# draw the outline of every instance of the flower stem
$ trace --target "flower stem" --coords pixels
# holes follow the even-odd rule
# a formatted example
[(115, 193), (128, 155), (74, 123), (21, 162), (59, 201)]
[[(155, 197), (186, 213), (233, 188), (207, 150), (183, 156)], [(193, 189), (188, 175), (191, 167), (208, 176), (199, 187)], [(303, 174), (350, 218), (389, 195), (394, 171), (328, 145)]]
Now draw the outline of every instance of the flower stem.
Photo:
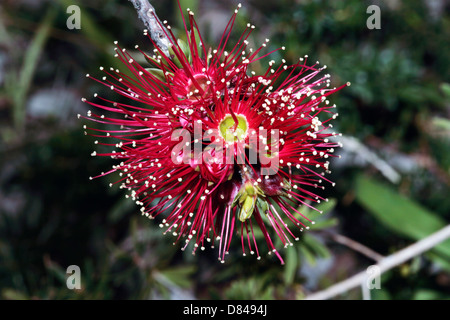
[(138, 15), (141, 20), (145, 25), (150, 33), (151, 37), (157, 46), (161, 49), (164, 54), (169, 55), (169, 47), (172, 42), (169, 38), (169, 33), (163, 25), (156, 14), (154, 7), (150, 4), (148, 0), (129, 0), (134, 6), (137, 11)]
[[(376, 264), (380, 271), (380, 274), (389, 270), (429, 250), (440, 243), (450, 238), (450, 225), (447, 226), (419, 241), (389, 256), (385, 257)], [(341, 294), (362, 284), (367, 280), (368, 276), (366, 271), (363, 271), (355, 275), (324, 290), (310, 295), (305, 298), (307, 300), (324, 300), (332, 298)]]

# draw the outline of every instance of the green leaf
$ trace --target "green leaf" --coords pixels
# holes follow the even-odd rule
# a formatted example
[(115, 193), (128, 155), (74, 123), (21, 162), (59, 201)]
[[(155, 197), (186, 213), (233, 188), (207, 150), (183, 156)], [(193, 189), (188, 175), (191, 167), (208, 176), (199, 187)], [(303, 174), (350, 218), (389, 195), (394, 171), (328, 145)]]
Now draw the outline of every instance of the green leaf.
[[(426, 237), (444, 227), (446, 224), (443, 219), (432, 212), (404, 196), (399, 194), (391, 188), (366, 176), (361, 175), (356, 178), (356, 200), (371, 214), (389, 229), (397, 234), (416, 241)], [(435, 247), (433, 250), (450, 258), (450, 238)]]
[(338, 225), (339, 221), (337, 218), (328, 218), (330, 219), (325, 219), (315, 220), (315, 224), (313, 225), (311, 225), (310, 230), (321, 230), (333, 227), (337, 225)]
[(177, 40), (179, 46), (186, 57), (188, 57), (188, 60), (190, 64), (192, 61), (192, 59), (190, 49), (186, 42), (180, 39)]
[(443, 294), (439, 292), (427, 289), (424, 289), (416, 291), (413, 297), (413, 300), (435, 300), (450, 299), (450, 296), (448, 295), (443, 296)]
[(309, 234), (305, 234), (302, 239), (303, 242), (309, 249), (314, 256), (322, 258), (326, 258), (330, 257), (330, 253), (327, 247), (320, 242), (317, 238)]
[(438, 253), (431, 251), (427, 253), (427, 255), (431, 260), (437, 264), (442, 268), (450, 272), (450, 259), (449, 259), (446, 257), (440, 256)]
[(446, 131), (450, 131), (450, 120), (440, 117), (434, 117), (432, 120), (432, 122), (433, 126), (437, 129), (441, 129)]
[(167, 80), (166, 81), (166, 76), (164, 75), (164, 71), (160, 69), (156, 68), (146, 68), (145, 70), (151, 74), (158, 79), (165, 83)]
[(374, 300), (390, 300), (392, 299), (388, 290), (382, 288), (380, 289), (371, 290), (371, 299)]
[(13, 116), (14, 114), (14, 122), (17, 129), (23, 129), (25, 118), (25, 100), (42, 51), (50, 33), (50, 29), (56, 16), (56, 12), (54, 8), (50, 8), (47, 12), (42, 22), (37, 30), (33, 39), (30, 45), (25, 52), (24, 63), (21, 70), (16, 89), (12, 91), (13, 95), (14, 105)]
[(172, 283), (179, 287), (183, 288), (187, 288), (191, 286), (192, 278), (192, 274), (196, 271), (196, 267), (194, 266), (184, 266), (182, 267), (176, 267), (160, 271), (160, 274), (163, 276)]
[(333, 198), (332, 198), (327, 201), (323, 202), (322, 202), (318, 205), (315, 207), (319, 210), (322, 211), (322, 214), (326, 214), (330, 212), (333, 210), (337, 203), (337, 200)]
[(273, 299), (273, 287), (266, 287), (262, 278), (262, 277), (242, 279), (233, 282), (229, 288), (225, 292), (225, 298), (233, 300), (251, 300), (255, 299), (260, 300), (269, 300)]
[(169, 54), (172, 60), (176, 65), (178, 68), (182, 68), (183, 67), (174, 50), (172, 45), (170, 45), (168, 50), (169, 52)]
[(66, 272), (60, 265), (53, 261), (47, 256), (45, 256), (44, 259), (44, 264), (49, 273), (53, 275), (56, 279), (62, 283), (65, 283), (67, 275)]
[(447, 99), (450, 100), (450, 84), (448, 83), (442, 83), (440, 87)]
[(6, 300), (29, 300), (29, 296), (28, 298), (27, 295), (17, 290), (10, 288), (4, 288), (1, 293), (1, 297)]
[[(199, 57), (201, 57), (203, 52), (201, 45), (201, 40), (199, 32), (197, 29), (198, 28), (193, 27), (190, 32), (190, 38), (191, 36), (190, 43), (194, 44), (193, 40), (197, 46), (192, 46), (193, 50), (193, 54), (195, 54)], [(197, 53), (194, 51), (197, 50)]]
[(155, 66), (158, 68), (160, 68), (162, 65), (168, 68), (170, 68), (166, 60), (164, 59), (159, 60), (155, 58), (154, 57), (144, 53), (144, 57), (147, 62), (151, 65)]
[(284, 280), (285, 284), (289, 285), (293, 283), (295, 276), (295, 274), (299, 266), (298, 265), (298, 251), (293, 248), (288, 248), (286, 251), (285, 263), (286, 262), (284, 270)]
[(329, 202), (323, 202), (315, 206), (317, 210), (322, 211), (322, 214), (305, 206), (301, 209), (302, 214), (306, 217), (310, 219), (316, 223), (310, 225), (310, 230), (319, 230), (329, 228), (338, 225), (338, 219), (334, 218), (327, 217), (327, 214), (333, 210), (337, 203), (336, 199), (329, 199)]
[[(179, 53), (184, 61), (183, 55), (186, 57), (188, 62), (191, 63), (192, 61), (191, 53), (189, 47), (186, 42), (180, 39), (177, 40), (177, 41), (179, 49), (181, 49), (181, 53), (180, 51)], [(175, 63), (177, 67), (182, 68), (183, 68), (183, 65), (181, 61), (177, 56), (174, 51), (173, 46), (169, 46), (169, 53), (172, 60)]]
[(316, 264), (316, 259), (314, 255), (310, 250), (305, 244), (301, 244), (300, 246), (299, 244), (299, 254), (302, 258), (306, 260), (307, 263), (313, 266)]

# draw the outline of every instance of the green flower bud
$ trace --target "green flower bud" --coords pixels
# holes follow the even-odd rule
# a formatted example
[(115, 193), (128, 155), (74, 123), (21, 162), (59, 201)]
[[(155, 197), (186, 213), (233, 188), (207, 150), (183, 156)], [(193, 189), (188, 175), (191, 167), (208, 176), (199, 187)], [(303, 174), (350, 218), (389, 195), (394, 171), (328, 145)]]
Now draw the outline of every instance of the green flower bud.
[(221, 135), (226, 142), (232, 142), (243, 141), (247, 135), (248, 125), (247, 121), (245, 117), (241, 115), (235, 115), (238, 122), (237, 126), (234, 119), (231, 115), (227, 115), (219, 124), (219, 130)]
[(267, 201), (260, 197), (258, 197), (257, 201), (257, 205), (260, 211), (266, 213), (269, 209), (269, 205)]
[(257, 198), (257, 196), (247, 196), (245, 199), (245, 200), (240, 211), (239, 218), (240, 221), (243, 222), (251, 217), (252, 214), (254, 210)]
[(156, 68), (146, 68), (145, 70), (151, 74), (158, 79), (164, 82), (167, 82), (166, 77), (163, 71), (163, 70)]
[(249, 181), (245, 183), (245, 192), (250, 196), (255, 196), (257, 192), (257, 191), (253, 185), (253, 184)]

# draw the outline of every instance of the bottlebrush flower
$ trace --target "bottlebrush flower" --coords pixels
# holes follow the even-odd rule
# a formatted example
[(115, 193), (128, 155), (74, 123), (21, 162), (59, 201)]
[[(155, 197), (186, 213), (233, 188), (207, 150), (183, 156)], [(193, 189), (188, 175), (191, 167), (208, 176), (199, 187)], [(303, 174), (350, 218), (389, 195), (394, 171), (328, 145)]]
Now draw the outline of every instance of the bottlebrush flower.
[(313, 221), (304, 216), (299, 208), (326, 200), (314, 191), (324, 189), (323, 183), (331, 183), (324, 175), (329, 172), (329, 159), (339, 144), (328, 139), (335, 136), (329, 123), (336, 115), (326, 97), (346, 86), (330, 88), (329, 75), (319, 75), (325, 67), (318, 68), (317, 63), (307, 66), (307, 55), (292, 66), (283, 61), (275, 68), (275, 61), (270, 61), (265, 73), (257, 76), (248, 66), (272, 53), (259, 55), (269, 40), (255, 50), (249, 47), (248, 38), (255, 26), (249, 24), (232, 48), (226, 52), (238, 9), (230, 20), (216, 49), (209, 49), (203, 41), (191, 10), (185, 23), (186, 41), (174, 41), (175, 37), (167, 25), (167, 36), (171, 43), (168, 56), (157, 46), (151, 56), (137, 48), (147, 59), (150, 67), (138, 64), (127, 51), (116, 44), (116, 56), (128, 71), (100, 68), (106, 75), (102, 79), (86, 76), (109, 87), (116, 93), (128, 98), (129, 103), (117, 102), (100, 97), (93, 101), (82, 100), (99, 110), (104, 110), (105, 114), (99, 114), (89, 111), (86, 118), (104, 125), (88, 128), (94, 136), (112, 140), (97, 143), (117, 149), (103, 153), (93, 151), (93, 155), (110, 157), (119, 161), (111, 170), (98, 176), (118, 172), (121, 177), (116, 183), (130, 192), (129, 196), (141, 207), (142, 215), (160, 220), (160, 226), (179, 240), (185, 240), (183, 251), (192, 241), (194, 254), (199, 246), (204, 251), (206, 243), (218, 242), (219, 260), (223, 262), (234, 237), (240, 238), (243, 254), (251, 253), (261, 257), (255, 233), (255, 227), (261, 230), (270, 253), (274, 253), (283, 261), (272, 240), (275, 234), (286, 247), (299, 238), (299, 233)]

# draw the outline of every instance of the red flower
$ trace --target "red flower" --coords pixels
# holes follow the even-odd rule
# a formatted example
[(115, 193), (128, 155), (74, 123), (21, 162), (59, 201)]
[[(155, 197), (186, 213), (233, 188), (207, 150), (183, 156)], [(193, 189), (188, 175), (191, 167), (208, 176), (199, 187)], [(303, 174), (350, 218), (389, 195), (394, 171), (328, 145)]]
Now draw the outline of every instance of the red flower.
[[(260, 228), (271, 253), (274, 252), (283, 261), (272, 241), (271, 235), (276, 234), (285, 246), (292, 245), (292, 240), (298, 240), (298, 233), (313, 222), (301, 214), (299, 206), (326, 200), (311, 190), (331, 182), (323, 176), (328, 172), (329, 157), (333, 157), (338, 144), (328, 139), (336, 134), (331, 131), (330, 120), (336, 117), (326, 97), (343, 87), (329, 89), (329, 75), (319, 76), (322, 69), (315, 64), (307, 67), (306, 57), (294, 65), (287, 65), (284, 60), (280, 66), (273, 70), (274, 61), (270, 62), (267, 71), (258, 77), (249, 71), (249, 65), (270, 54), (257, 56), (267, 43), (256, 50), (249, 48), (247, 40), (254, 26), (248, 25), (239, 40), (230, 51), (226, 51), (229, 37), (236, 18), (237, 9), (225, 30), (217, 50), (208, 49), (202, 39), (192, 13), (188, 14), (190, 30), (186, 27), (187, 42), (173, 42), (168, 56), (157, 47), (152, 57), (141, 51), (152, 67), (146, 68), (135, 61), (127, 51), (117, 46), (116, 55), (128, 69), (128, 74), (111, 69), (101, 80), (87, 76), (108, 86), (115, 92), (129, 99), (129, 103), (116, 102), (98, 97), (103, 103), (85, 101), (98, 109), (106, 111), (106, 116), (89, 111), (86, 118), (104, 124), (104, 129), (92, 128), (94, 136), (111, 139), (112, 143), (100, 143), (119, 149), (106, 153), (92, 153), (120, 160), (108, 173), (117, 172), (123, 177), (118, 181), (120, 187), (129, 190), (131, 198), (140, 206), (142, 214), (150, 218), (161, 217), (160, 225), (179, 240), (185, 239), (184, 250), (190, 242), (194, 243), (193, 253), (199, 247), (203, 250), (207, 242), (219, 241), (219, 259), (222, 263), (235, 235), (240, 236), (244, 255), (249, 252), (261, 257), (253, 229)], [(168, 26), (170, 39), (175, 39)]]

